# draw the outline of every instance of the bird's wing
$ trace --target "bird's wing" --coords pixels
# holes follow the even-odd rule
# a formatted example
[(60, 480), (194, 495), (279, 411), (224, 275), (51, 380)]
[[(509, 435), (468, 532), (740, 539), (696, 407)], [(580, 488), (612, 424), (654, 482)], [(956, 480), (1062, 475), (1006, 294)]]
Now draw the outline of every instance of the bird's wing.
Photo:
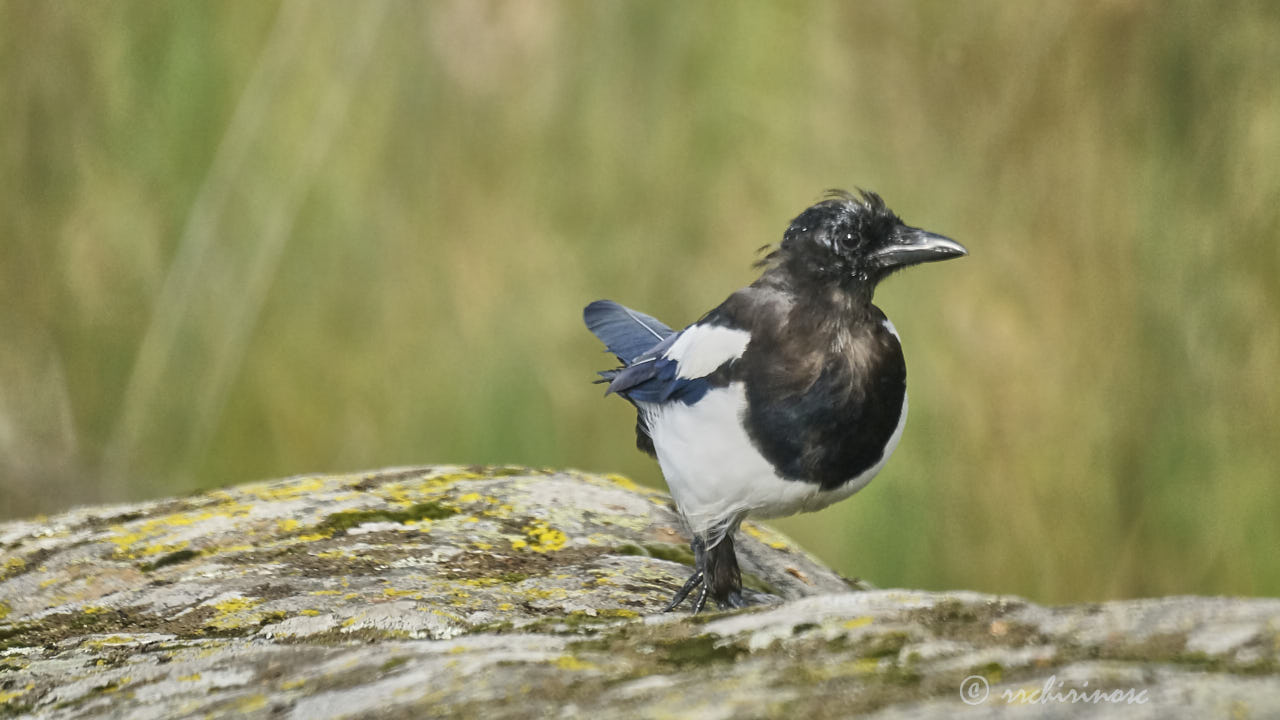
[(608, 300), (596, 300), (584, 308), (584, 321), (591, 332), (626, 366), (674, 334), (674, 330), (652, 317)]
[(728, 382), (727, 370), (745, 351), (751, 336), (747, 330), (722, 324), (714, 324), (704, 319), (675, 335), (638, 357), (626, 367), (604, 374), (610, 382), (608, 392), (622, 395), (633, 402), (659, 404), (675, 401), (694, 404), (711, 388)]

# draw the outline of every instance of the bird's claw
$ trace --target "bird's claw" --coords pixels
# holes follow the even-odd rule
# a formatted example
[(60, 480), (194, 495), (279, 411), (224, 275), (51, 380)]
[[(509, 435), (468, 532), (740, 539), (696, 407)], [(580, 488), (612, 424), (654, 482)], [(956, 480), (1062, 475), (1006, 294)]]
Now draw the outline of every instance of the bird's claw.
[[(696, 569), (686, 582), (675, 594), (662, 612), (672, 612), (688, 598), (694, 590), (699, 590), (692, 600), (692, 614), (698, 614), (703, 610), (711, 594), (703, 572)], [(738, 609), (761, 603), (757, 596), (761, 594), (743, 590), (733, 590), (727, 594), (725, 598), (716, 600), (717, 606), (722, 610)]]
[(663, 612), (671, 612), (677, 607), (687, 598), (691, 591), (701, 585), (703, 586), (698, 598), (695, 601), (695, 614), (705, 602), (705, 597), (707, 593), (705, 585), (702, 570), (696, 570), (675, 594), (669, 604), (664, 608)]

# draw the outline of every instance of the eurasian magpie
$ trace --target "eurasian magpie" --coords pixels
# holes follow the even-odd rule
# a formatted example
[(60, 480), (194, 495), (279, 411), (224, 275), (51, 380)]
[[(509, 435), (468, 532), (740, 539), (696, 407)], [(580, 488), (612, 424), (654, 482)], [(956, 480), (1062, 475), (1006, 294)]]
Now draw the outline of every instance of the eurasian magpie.
[(692, 612), (700, 612), (709, 596), (723, 609), (745, 605), (733, 537), (745, 516), (776, 517), (821, 509), (860, 490), (880, 471), (899, 442), (907, 416), (906, 369), (897, 331), (872, 300), (876, 285), (901, 267), (967, 255), (966, 249), (954, 240), (905, 225), (874, 192), (833, 190), (790, 222), (781, 242), (759, 262), (761, 276), (679, 333), (649, 316), (608, 300), (594, 301), (583, 310), (586, 326), (622, 364), (600, 374), (608, 389), (630, 401), (637, 410), (637, 447), (656, 458), (691, 536), (696, 569), (665, 610), (671, 611), (701, 584)]

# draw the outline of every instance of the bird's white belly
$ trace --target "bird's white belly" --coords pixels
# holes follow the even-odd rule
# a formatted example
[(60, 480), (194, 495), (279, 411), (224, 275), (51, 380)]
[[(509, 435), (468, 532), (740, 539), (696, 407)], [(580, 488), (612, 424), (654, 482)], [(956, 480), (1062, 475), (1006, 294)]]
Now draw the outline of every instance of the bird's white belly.
[(877, 463), (832, 491), (825, 491), (814, 483), (782, 478), (752, 444), (741, 421), (747, 406), (744, 387), (739, 381), (724, 388), (712, 389), (693, 406), (678, 402), (656, 406), (641, 402), (660, 465), (674, 499), (691, 531), (715, 543), (747, 514), (763, 517), (777, 517), (821, 509), (860, 490), (880, 471), (897, 445), (905, 425), (907, 404), (905, 392), (899, 420)]

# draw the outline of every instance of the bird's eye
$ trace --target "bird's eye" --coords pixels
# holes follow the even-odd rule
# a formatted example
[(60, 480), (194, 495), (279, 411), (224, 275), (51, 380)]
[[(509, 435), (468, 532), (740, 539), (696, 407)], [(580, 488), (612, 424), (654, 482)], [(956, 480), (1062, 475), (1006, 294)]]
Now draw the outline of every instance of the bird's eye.
[(849, 250), (857, 249), (860, 243), (860, 236), (848, 230), (841, 230), (837, 232), (837, 241), (842, 249)]

